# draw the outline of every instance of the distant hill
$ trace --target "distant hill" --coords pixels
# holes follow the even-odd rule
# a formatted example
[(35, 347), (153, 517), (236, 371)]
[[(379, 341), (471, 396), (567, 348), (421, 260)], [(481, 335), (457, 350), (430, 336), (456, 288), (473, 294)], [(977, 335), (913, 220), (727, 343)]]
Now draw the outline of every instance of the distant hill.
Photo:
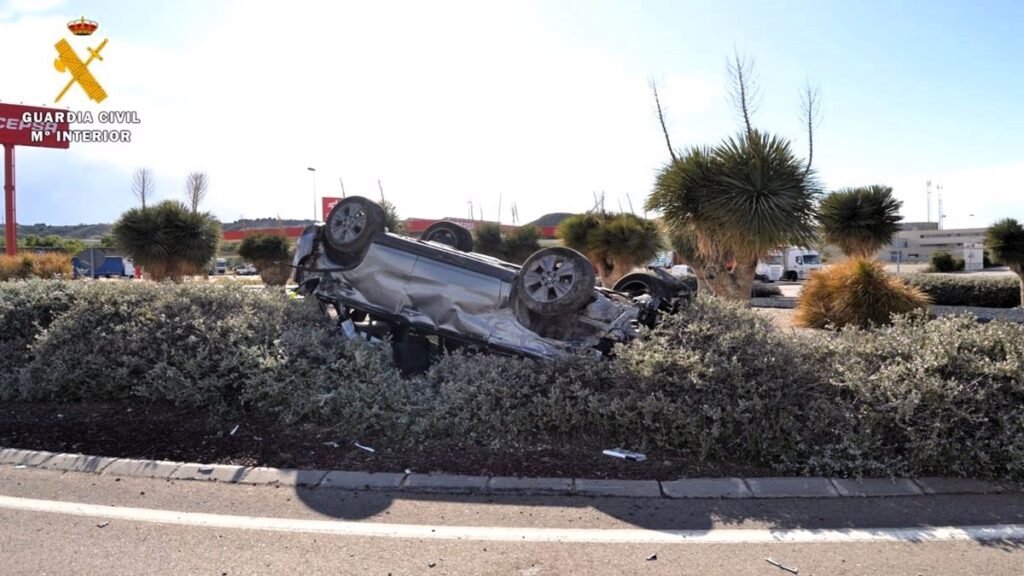
[(237, 221), (229, 223), (222, 223), (222, 229), (226, 231), (231, 231), (258, 228), (267, 228), (290, 227), (306, 226), (313, 223), (311, 220), (299, 219), (288, 219), (263, 218), (259, 219), (241, 219)]
[(566, 218), (572, 215), (572, 213), (549, 213), (528, 224), (541, 228), (553, 226), (557, 226)]
[[(112, 228), (112, 224), (51, 225), (40, 223), (27, 225), (19, 224), (17, 230), (18, 237), (55, 235), (64, 238), (70, 238), (84, 240), (97, 240), (104, 235), (109, 234)], [(256, 228), (269, 228), (303, 226), (310, 224), (311, 220), (262, 218), (258, 219), (241, 219), (235, 222), (222, 223), (222, 229), (226, 231), (242, 230)], [(4, 236), (5, 226), (0, 224), (0, 239)]]
[[(39, 223), (29, 225), (23, 224), (19, 224), (17, 228), (17, 236), (22, 237), (33, 235), (39, 236), (56, 235), (65, 238), (71, 238), (84, 240), (91, 239), (97, 239), (111, 231), (111, 224), (85, 224), (54, 226)], [(5, 225), (0, 225), (0, 237), (5, 233)]]

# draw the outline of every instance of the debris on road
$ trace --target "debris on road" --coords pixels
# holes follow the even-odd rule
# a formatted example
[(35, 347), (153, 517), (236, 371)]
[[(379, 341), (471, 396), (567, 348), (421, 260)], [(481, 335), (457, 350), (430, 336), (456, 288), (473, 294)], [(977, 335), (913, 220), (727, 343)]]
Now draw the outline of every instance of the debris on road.
[(780, 562), (769, 557), (764, 559), (769, 563), (785, 571), (789, 572), (793, 574), (798, 574), (798, 568), (792, 567), (785, 565)]
[(642, 462), (646, 460), (646, 455), (641, 453), (629, 451), (621, 448), (616, 448), (614, 449), (607, 449), (602, 452), (604, 455), (637, 462)]
[(654, 561), (658, 559), (657, 553), (653, 553), (655, 554), (652, 554), (646, 558), (646, 561)]
[(239, 427), (239, 425), (235, 425), (233, 429), (230, 431), (229, 435), (232, 436), (238, 431)]
[(22, 469), (27, 468), (27, 466), (23, 464), (20, 464), (15, 466), (15, 469)]
[(110, 524), (110, 522), (108, 521), (103, 521), (105, 522), (98, 523), (97, 526), (99, 528), (104, 528)]
[(214, 467), (211, 465), (202, 465), (198, 467), (198, 472), (203, 473), (211, 473), (214, 471)]
[(359, 442), (354, 442), (354, 444), (357, 448), (361, 449), (370, 453), (375, 453), (376, 450), (374, 448), (360, 444)]
[(329, 442), (324, 442), (323, 445), (333, 448), (339, 448), (340, 446), (341, 445), (336, 442), (332, 441), (327, 441)]

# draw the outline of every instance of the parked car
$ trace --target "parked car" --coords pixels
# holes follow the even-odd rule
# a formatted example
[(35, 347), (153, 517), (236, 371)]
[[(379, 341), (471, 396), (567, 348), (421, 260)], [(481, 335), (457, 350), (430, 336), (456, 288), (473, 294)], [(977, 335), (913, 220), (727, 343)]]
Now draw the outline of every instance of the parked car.
[(253, 275), (257, 274), (257, 269), (251, 263), (246, 263), (241, 265), (236, 266), (234, 270), (236, 275)]
[(398, 364), (407, 370), (424, 369), (436, 350), (464, 346), (527, 357), (550, 358), (587, 348), (607, 353), (614, 343), (635, 339), (641, 325), (654, 325), (660, 310), (671, 310), (693, 295), (682, 284), (677, 293), (667, 288), (668, 282), (655, 274), (639, 273), (627, 292), (596, 287), (593, 265), (580, 253), (564, 247), (546, 247), (534, 253), (520, 266), (480, 254), (461, 251), (448, 243), (465, 247), (468, 231), (449, 221), (423, 233), (427, 239), (413, 239), (385, 231), (384, 211), (375, 202), (361, 197), (347, 197), (336, 205), (323, 225), (309, 225), (298, 241), (294, 262), (300, 294), (316, 297), (325, 313), (338, 320), (348, 337), (391, 338)]

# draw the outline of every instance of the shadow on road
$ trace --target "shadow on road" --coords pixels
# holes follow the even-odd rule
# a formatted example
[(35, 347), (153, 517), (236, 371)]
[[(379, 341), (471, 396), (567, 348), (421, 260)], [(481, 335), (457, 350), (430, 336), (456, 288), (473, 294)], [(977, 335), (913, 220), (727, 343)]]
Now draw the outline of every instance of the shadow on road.
[[(362, 520), (383, 514), (396, 502), (483, 504), (508, 508), (510, 518), (519, 517), (530, 508), (554, 507), (595, 511), (638, 528), (663, 531), (690, 530), (707, 530), (724, 525), (739, 528), (756, 526), (772, 529), (843, 529), (926, 528), (944, 526), (971, 526), (1005, 524), (1024, 524), (1024, 499), (1017, 495), (975, 495), (866, 498), (782, 499), (702, 499), (622, 498), (571, 496), (503, 496), (401, 493), (338, 490), (331, 488), (298, 488), (295, 493), (306, 506), (326, 516), (348, 520)], [(1010, 550), (1024, 548), (1024, 541), (987, 541), (983, 545)]]

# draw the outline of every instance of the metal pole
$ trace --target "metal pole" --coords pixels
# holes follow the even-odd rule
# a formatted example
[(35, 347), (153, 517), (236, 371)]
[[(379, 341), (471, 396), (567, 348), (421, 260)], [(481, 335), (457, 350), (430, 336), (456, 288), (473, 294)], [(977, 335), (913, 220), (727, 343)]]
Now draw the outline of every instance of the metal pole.
[(316, 178), (315, 180), (316, 169), (312, 167), (309, 167), (306, 169), (312, 173), (313, 187), (313, 223), (317, 222), (317, 213), (316, 190)]
[(15, 157), (13, 144), (4, 144), (4, 175), (5, 212), (6, 234), (6, 255), (11, 256), (16, 255), (17, 249), (15, 194)]

